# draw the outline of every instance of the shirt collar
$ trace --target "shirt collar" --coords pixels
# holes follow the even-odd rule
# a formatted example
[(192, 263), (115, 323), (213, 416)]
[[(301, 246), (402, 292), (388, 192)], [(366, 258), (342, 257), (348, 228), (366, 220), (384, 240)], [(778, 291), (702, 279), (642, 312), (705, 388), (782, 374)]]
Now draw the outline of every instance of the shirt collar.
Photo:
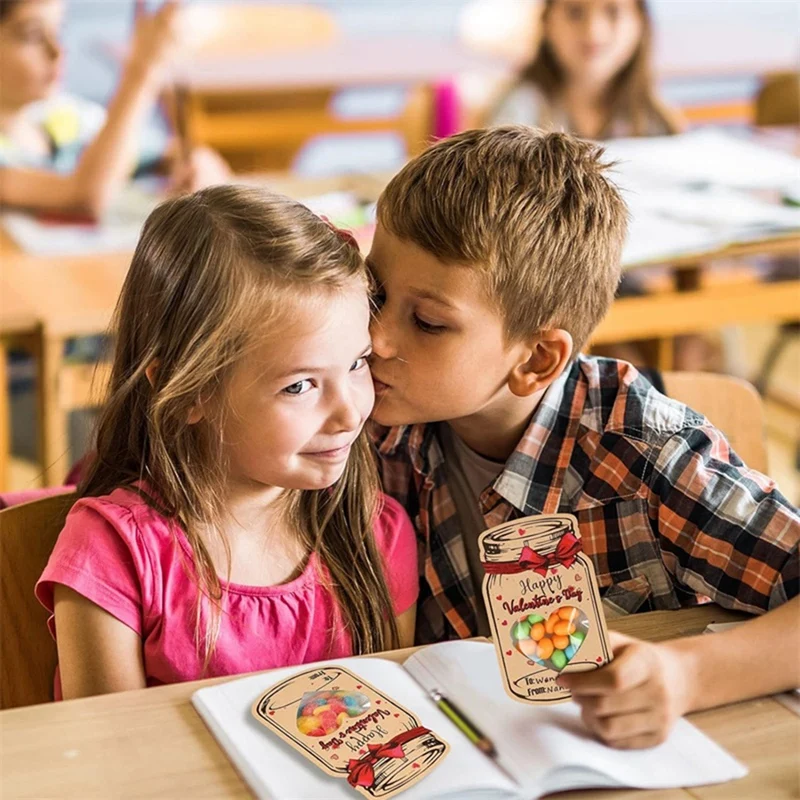
[(493, 490), (524, 515), (557, 513), (560, 505), (564, 478), (572, 457), (586, 394), (585, 384), (579, 380), (580, 369), (577, 359), (546, 391), (535, 411), (522, 438), (506, 463), (505, 468), (493, 485)]

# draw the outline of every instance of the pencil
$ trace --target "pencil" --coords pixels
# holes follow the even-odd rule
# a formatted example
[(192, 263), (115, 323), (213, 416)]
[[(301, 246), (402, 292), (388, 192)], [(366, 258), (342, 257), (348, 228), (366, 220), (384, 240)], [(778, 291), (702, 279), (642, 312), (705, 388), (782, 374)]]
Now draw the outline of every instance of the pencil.
[(459, 730), (475, 745), (478, 750), (491, 759), (497, 769), (503, 773), (512, 783), (517, 784), (516, 778), (512, 776), (499, 760), (497, 751), (492, 741), (486, 736), (479, 729), (452, 701), (444, 697), (438, 689), (434, 689), (429, 693), (432, 700), (443, 714), (448, 717)]
[(431, 690), (430, 697), (437, 706), (481, 752), (493, 759), (497, 754), (496, 750), (491, 740), (480, 731), (463, 712), (437, 690)]
[(191, 151), (191, 143), (189, 139), (187, 113), (187, 89), (184, 84), (177, 82), (173, 85), (171, 94), (172, 98), (174, 131), (177, 140), (178, 148), (178, 155), (180, 162), (184, 164), (188, 163)]

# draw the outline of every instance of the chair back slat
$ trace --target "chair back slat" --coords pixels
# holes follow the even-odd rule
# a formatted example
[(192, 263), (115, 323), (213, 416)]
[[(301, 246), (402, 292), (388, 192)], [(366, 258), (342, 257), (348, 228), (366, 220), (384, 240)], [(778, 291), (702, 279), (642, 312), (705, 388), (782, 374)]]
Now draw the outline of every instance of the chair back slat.
[(0, 710), (45, 702), (53, 699), (53, 683), (58, 651), (46, 624), (48, 615), (34, 595), (34, 587), (46, 565), (68, 512), (77, 497), (74, 493), (65, 493), (0, 510)]

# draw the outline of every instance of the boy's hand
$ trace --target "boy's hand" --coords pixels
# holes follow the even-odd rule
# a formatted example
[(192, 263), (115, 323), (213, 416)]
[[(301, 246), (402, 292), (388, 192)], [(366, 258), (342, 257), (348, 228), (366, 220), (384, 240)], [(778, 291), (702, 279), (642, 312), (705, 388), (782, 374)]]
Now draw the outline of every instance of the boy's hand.
[(558, 680), (559, 685), (570, 690), (574, 699), (582, 708), (582, 717), (588, 728), (609, 746), (624, 749), (650, 748), (664, 741), (678, 718), (690, 709), (688, 665), (680, 652), (665, 644), (655, 644), (634, 639), (615, 632), (610, 632), (609, 641), (615, 656), (613, 661), (596, 670), (563, 674)]

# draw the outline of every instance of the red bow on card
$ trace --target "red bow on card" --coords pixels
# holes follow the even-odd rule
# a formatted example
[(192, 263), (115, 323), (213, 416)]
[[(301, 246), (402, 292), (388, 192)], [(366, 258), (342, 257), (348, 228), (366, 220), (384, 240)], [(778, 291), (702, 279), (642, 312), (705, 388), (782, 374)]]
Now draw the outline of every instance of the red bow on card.
[(581, 541), (571, 532), (563, 535), (559, 541), (554, 552), (543, 555), (528, 546), (523, 546), (518, 562), (514, 563), (502, 562), (483, 562), (483, 566), (487, 574), (514, 574), (528, 570), (532, 570), (542, 576), (546, 575), (548, 568), (560, 565), (568, 568), (572, 566), (578, 553), (582, 551)]
[(383, 744), (368, 744), (368, 754), (359, 759), (353, 759), (349, 761), (347, 767), (348, 775), (347, 779), (350, 785), (354, 787), (359, 786), (369, 788), (373, 786), (375, 778), (374, 773), (374, 764), (381, 758), (400, 758), (404, 757), (403, 745), (408, 742), (422, 735), (429, 733), (429, 729), (422, 727), (415, 727), (396, 736)]

